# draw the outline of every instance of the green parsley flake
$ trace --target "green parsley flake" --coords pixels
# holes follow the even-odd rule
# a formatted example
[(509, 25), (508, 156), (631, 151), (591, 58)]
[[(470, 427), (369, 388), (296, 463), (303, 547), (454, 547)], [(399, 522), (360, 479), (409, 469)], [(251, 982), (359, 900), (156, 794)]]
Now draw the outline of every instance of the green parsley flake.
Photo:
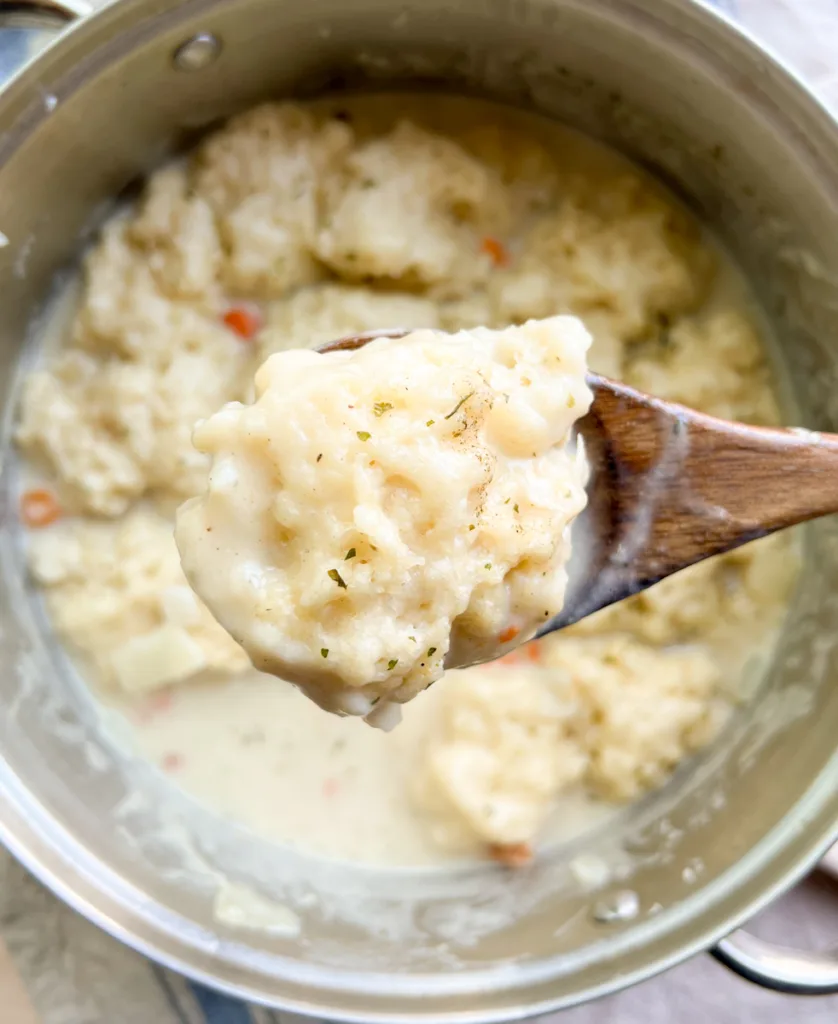
[(428, 649), (427, 656), (430, 657), (436, 652), (437, 648), (436, 647), (432, 647)]
[(515, 513), (518, 513), (519, 511), (519, 506), (517, 503), (513, 505), (513, 509)]
[(395, 668), (398, 663), (398, 659), (391, 659), (388, 663), (388, 670), (391, 671)]
[(443, 418), (446, 420), (452, 418), (459, 410), (464, 404), (467, 401), (475, 394), (474, 390), (461, 399), (453, 409)]
[(379, 417), (385, 413), (393, 409), (393, 404), (388, 402), (379, 402), (374, 404), (374, 416)]
[(485, 563), (484, 568), (487, 570), (491, 570), (492, 566), (492, 563)]
[(348, 589), (347, 585), (341, 576), (337, 569), (332, 569), (328, 570), (328, 574), (329, 578), (336, 582), (339, 587), (343, 589)]
[(475, 525), (474, 524), (470, 524), (468, 528), (470, 532), (476, 529)]
[(428, 427), (432, 426), (435, 422), (435, 420), (431, 419), (430, 419), (426, 422), (426, 426)]
[(365, 431), (357, 431), (356, 433), (358, 438), (365, 443), (371, 436), (370, 432)]
[(320, 654), (321, 652), (321, 657), (325, 659), (327, 658), (329, 653), (329, 649), (325, 648), (322, 648)]
[(353, 547), (348, 550), (345, 556), (344, 560), (349, 560), (356, 557), (356, 549)]

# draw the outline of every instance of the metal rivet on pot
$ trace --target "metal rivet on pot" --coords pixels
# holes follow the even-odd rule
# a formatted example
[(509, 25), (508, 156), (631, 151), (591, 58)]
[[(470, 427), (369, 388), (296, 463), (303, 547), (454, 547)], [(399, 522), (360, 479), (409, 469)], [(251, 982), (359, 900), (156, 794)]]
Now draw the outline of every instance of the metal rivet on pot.
[(595, 920), (600, 923), (608, 924), (625, 922), (633, 920), (639, 913), (640, 907), (639, 898), (636, 892), (629, 890), (620, 890), (599, 901), (594, 905), (592, 913)]
[(207, 33), (199, 33), (183, 43), (175, 51), (173, 57), (173, 63), (178, 70), (187, 71), (197, 71), (205, 68), (215, 61), (221, 51), (221, 43), (214, 35)]

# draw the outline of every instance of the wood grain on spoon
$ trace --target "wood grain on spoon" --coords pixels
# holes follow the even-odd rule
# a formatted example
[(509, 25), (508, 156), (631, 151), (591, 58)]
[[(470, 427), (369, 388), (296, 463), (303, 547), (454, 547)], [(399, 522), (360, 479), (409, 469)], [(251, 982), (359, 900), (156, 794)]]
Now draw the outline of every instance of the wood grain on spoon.
[[(688, 566), (784, 528), (838, 511), (838, 435), (791, 429), (760, 428), (719, 419), (636, 391), (628, 386), (591, 373), (587, 376), (593, 395), (591, 410), (576, 426), (586, 445), (591, 471), (588, 507), (580, 520), (581, 529), (574, 546), (579, 550), (563, 610), (540, 631), (540, 636), (569, 625), (609, 605), (641, 591)], [(378, 337), (403, 337), (408, 331), (394, 328), (351, 336), (323, 346), (320, 351), (355, 349)]]

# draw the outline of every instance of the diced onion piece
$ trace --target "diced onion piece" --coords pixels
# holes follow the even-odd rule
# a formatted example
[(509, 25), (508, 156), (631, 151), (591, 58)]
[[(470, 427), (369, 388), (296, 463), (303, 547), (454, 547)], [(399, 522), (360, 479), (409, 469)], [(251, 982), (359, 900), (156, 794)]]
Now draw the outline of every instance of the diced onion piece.
[(161, 609), (167, 622), (176, 625), (186, 627), (198, 625), (201, 618), (201, 610), (194, 592), (187, 585), (173, 585), (165, 588), (161, 593), (160, 600)]
[(111, 653), (111, 664), (118, 686), (126, 692), (134, 693), (152, 690), (187, 679), (205, 668), (208, 663), (200, 646), (182, 627), (167, 623), (147, 633), (129, 640)]

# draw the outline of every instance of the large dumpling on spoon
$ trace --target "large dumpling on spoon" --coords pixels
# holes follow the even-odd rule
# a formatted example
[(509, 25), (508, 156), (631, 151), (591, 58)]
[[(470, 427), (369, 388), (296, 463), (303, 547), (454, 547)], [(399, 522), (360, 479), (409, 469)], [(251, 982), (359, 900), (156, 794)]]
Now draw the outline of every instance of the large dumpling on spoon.
[(391, 725), (396, 709), (452, 668), (492, 659), (530, 637), (562, 608), (570, 553), (569, 525), (585, 506), (586, 465), (583, 452), (572, 443), (572, 426), (588, 409), (592, 397), (584, 379), (590, 336), (577, 318), (561, 316), (496, 331), (480, 328), (451, 335), (422, 329), (400, 338), (379, 338), (354, 351), (291, 350), (272, 355), (256, 373), (253, 404), (230, 403), (195, 428), (194, 444), (213, 459), (205, 493), (183, 504), (177, 516), (176, 538), (189, 583), (260, 669), (292, 682), (327, 711), (369, 717), (374, 724)]

